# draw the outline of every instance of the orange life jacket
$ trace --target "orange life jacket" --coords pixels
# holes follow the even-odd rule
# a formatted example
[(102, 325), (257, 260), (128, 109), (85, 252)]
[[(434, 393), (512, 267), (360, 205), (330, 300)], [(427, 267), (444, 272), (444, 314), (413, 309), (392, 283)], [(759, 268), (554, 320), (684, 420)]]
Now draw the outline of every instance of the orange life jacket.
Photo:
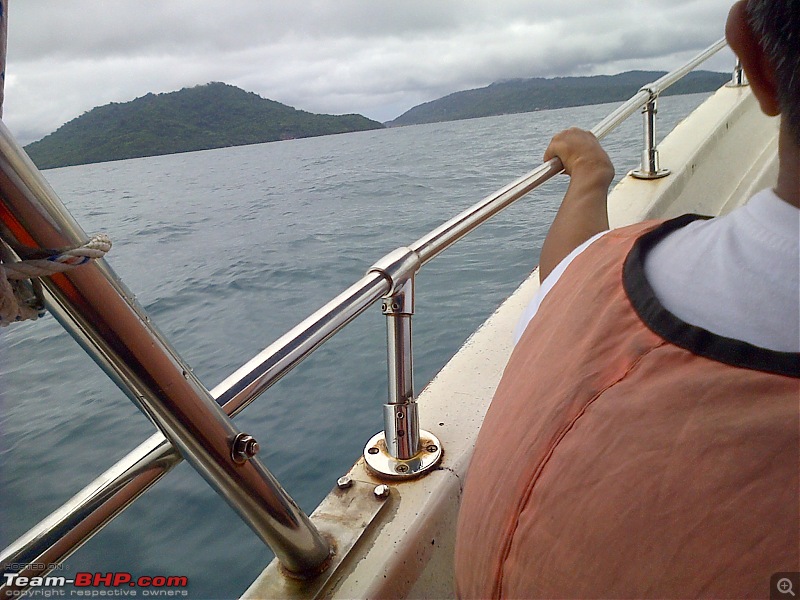
[(798, 354), (771, 351), (717, 335), (681, 321), (660, 306), (644, 276), (643, 258), (650, 246), (694, 217), (682, 217), (665, 223), (644, 223), (607, 233), (575, 259), (546, 298), (513, 352), (479, 435), (466, 482), (459, 519), (455, 563), (458, 596), (468, 598), (612, 598), (769, 597), (770, 578), (775, 572), (800, 571), (800, 358)]

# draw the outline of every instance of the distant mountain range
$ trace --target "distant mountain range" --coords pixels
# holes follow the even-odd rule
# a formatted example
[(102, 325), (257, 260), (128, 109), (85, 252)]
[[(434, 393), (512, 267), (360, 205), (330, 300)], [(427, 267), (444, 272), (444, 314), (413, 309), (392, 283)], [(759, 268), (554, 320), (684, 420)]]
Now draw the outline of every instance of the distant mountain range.
[(25, 147), (32, 160), (41, 169), (191, 151), (382, 128), (382, 124), (360, 115), (321, 115), (299, 110), (223, 83), (210, 83), (165, 94), (149, 94), (126, 103), (113, 103), (96, 108), (70, 121), (46, 137)]
[[(496, 82), (486, 87), (457, 92), (417, 106), (385, 125), (395, 126), (447, 121), (585, 105), (624, 101), (632, 96), (643, 86), (656, 80), (665, 74), (664, 72), (632, 71), (612, 76), (573, 77), (517, 79)], [(706, 71), (694, 71), (666, 91), (665, 95), (707, 92), (715, 90), (730, 79), (730, 75)]]
[[(385, 125), (357, 114), (341, 115), (314, 114), (291, 107), (224, 83), (212, 83), (163, 94), (149, 94), (126, 103), (113, 103), (93, 109), (70, 121), (51, 134), (24, 147), (35, 164), (41, 169), (308, 137), (405, 125), (455, 120), (626, 100), (644, 85), (662, 77), (663, 72), (634, 71), (611, 76), (518, 79), (497, 82), (483, 88), (461, 91), (417, 106)], [(671, 94), (706, 92), (717, 89), (730, 78), (725, 74), (697, 70), (667, 90)]]

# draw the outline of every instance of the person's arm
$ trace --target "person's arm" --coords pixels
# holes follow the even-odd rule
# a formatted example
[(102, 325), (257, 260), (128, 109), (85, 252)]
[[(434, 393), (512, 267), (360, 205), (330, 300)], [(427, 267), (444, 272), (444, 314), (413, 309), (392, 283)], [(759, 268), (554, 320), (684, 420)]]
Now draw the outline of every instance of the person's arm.
[(544, 155), (545, 162), (557, 156), (561, 159), (565, 172), (571, 179), (563, 201), (546, 237), (540, 256), (539, 271), (540, 281), (544, 280), (557, 265), (578, 246), (596, 234), (609, 229), (606, 204), (608, 189), (613, 179), (615, 171), (610, 159), (592, 132), (572, 128), (555, 135)]

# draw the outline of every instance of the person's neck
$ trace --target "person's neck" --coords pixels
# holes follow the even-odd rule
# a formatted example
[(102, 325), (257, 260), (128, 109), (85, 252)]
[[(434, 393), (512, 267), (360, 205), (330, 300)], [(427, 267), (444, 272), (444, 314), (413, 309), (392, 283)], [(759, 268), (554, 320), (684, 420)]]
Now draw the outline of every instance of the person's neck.
[(786, 125), (781, 127), (779, 142), (779, 169), (777, 185), (774, 189), (775, 193), (782, 199), (793, 206), (800, 208), (800, 146), (794, 140)]

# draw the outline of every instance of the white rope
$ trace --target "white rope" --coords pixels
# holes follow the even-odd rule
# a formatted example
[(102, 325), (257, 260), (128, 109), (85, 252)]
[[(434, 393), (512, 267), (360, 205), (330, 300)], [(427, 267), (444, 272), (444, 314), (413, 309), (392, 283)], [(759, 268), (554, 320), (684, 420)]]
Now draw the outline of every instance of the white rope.
[(80, 246), (72, 248), (53, 251), (51, 255), (42, 259), (34, 259), (0, 264), (0, 328), (19, 321), (39, 318), (42, 309), (30, 286), (24, 285), (24, 280), (36, 277), (43, 277), (67, 271), (102, 257), (111, 249), (111, 241), (107, 235), (99, 234)]

